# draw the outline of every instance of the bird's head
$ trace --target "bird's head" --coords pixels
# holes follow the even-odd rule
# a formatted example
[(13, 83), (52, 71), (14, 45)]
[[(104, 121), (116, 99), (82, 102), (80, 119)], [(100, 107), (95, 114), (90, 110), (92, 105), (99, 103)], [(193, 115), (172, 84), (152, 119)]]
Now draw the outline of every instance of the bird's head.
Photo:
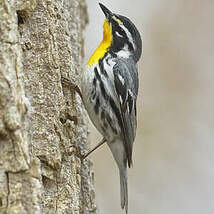
[(109, 51), (117, 55), (121, 55), (123, 57), (129, 57), (131, 54), (136, 62), (139, 60), (142, 52), (142, 42), (141, 37), (139, 32), (133, 23), (127, 17), (113, 13), (101, 3), (99, 3), (100, 6), (102, 10), (105, 15), (106, 19), (103, 26), (104, 30), (103, 31), (103, 42), (108, 42), (108, 44), (110, 40), (110, 44)]

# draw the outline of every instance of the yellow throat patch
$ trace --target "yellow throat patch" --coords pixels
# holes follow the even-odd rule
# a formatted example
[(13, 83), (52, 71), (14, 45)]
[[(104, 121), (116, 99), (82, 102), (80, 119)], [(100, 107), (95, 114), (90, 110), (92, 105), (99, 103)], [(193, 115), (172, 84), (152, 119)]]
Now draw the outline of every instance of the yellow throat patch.
[(103, 39), (102, 41), (98, 47), (89, 59), (88, 61), (88, 65), (91, 66), (96, 63), (98, 63), (99, 59), (101, 59), (105, 54), (108, 50), (108, 49), (110, 46), (112, 42), (112, 29), (107, 20), (105, 20), (103, 26)]

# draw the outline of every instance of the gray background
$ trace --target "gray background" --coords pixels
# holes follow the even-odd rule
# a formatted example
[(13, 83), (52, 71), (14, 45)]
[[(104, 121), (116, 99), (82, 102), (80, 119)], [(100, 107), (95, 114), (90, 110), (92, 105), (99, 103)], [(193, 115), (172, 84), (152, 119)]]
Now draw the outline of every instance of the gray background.
[[(214, 118), (213, 113), (214, 101), (213, 97), (214, 87), (213, 83), (214, 77), (213, 65), (214, 61), (214, 29), (213, 25), (214, 15), (214, 0), (128, 0), (106, 1), (101, 1), (114, 12), (127, 16), (134, 22), (140, 31), (144, 41), (144, 54), (139, 64), (140, 86), (138, 104), (138, 127), (133, 156), (134, 167), (129, 170), (129, 214), (214, 214), (214, 147), (213, 143), (214, 133)], [(119, 177), (117, 169), (107, 145), (90, 155), (94, 162), (96, 195), (101, 214), (123, 213), (120, 208), (119, 187)], [(102, 40), (102, 28), (104, 17), (96, 0), (87, 0), (90, 22), (85, 33), (86, 41), (86, 60)], [(91, 135), (92, 147), (102, 138), (92, 126)]]

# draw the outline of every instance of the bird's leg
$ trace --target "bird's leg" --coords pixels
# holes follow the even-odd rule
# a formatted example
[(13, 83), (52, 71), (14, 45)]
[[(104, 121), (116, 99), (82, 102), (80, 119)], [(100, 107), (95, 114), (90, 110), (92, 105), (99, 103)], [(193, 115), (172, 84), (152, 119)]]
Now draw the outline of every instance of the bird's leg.
[(103, 138), (100, 143), (97, 144), (94, 148), (84, 155), (82, 156), (82, 160), (83, 160), (94, 151), (106, 142), (106, 140), (107, 139)]
[(63, 84), (68, 87), (72, 90), (76, 91), (78, 93), (82, 100), (83, 102), (83, 99), (81, 91), (79, 87), (71, 81), (68, 79), (64, 77), (61, 77), (62, 84)]

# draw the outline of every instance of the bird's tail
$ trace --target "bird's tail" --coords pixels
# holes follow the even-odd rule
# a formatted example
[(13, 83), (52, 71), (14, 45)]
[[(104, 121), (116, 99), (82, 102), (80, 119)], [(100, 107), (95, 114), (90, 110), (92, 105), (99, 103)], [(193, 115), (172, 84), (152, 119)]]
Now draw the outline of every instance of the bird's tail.
[(120, 170), (120, 184), (121, 200), (121, 206), (123, 210), (125, 207), (126, 214), (128, 214), (128, 191), (127, 176), (127, 168), (122, 168), (124, 169)]

